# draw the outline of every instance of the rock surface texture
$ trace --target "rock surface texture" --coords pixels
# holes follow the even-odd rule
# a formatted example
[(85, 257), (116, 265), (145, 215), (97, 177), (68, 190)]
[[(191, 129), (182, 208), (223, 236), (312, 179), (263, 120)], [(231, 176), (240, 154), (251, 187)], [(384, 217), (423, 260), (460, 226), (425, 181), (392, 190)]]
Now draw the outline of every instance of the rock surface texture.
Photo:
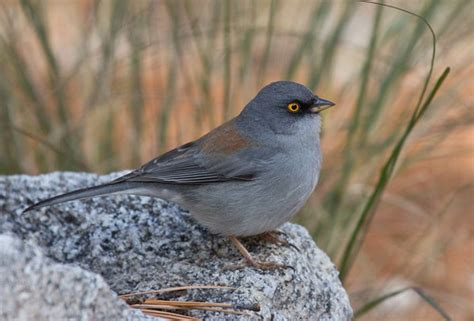
[(100, 176), (82, 173), (53, 173), (39, 176), (0, 176), (0, 320), (157, 320), (129, 307), (116, 295), (125, 293), (191, 285), (224, 285), (235, 289), (205, 289), (169, 294), (165, 297), (171, 299), (230, 303), (239, 307), (260, 306), (259, 312), (243, 310), (248, 315), (238, 315), (201, 311), (188, 311), (187, 315), (210, 320), (351, 320), (352, 313), (347, 294), (339, 282), (337, 270), (326, 255), (318, 249), (304, 228), (293, 224), (286, 224), (280, 229), (286, 234), (284, 238), (299, 249), (289, 246), (278, 246), (253, 239), (243, 241), (256, 259), (290, 265), (294, 269), (263, 271), (250, 268), (231, 269), (243, 262), (241, 256), (226, 238), (210, 234), (195, 222), (189, 214), (176, 205), (157, 199), (134, 196), (114, 196), (71, 202), (21, 214), (24, 208), (36, 201), (68, 191), (109, 181), (122, 173)]

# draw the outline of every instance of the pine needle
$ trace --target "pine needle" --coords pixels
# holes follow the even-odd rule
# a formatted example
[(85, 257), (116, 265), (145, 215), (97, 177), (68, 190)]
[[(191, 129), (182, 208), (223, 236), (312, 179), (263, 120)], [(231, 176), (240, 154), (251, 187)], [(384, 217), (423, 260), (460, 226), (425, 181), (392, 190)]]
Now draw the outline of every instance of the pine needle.
[(192, 285), (186, 286), (168, 288), (124, 294), (119, 296), (121, 298), (128, 303), (130, 307), (137, 309), (150, 316), (166, 318), (174, 321), (201, 320), (196, 318), (182, 315), (182, 314), (162, 310), (199, 310), (239, 315), (248, 315), (248, 313), (239, 310), (259, 311), (261, 307), (257, 304), (251, 305), (236, 305), (228, 303), (205, 302), (191, 301), (185, 301), (167, 300), (152, 298), (146, 299), (140, 303), (131, 302), (130, 298), (141, 295), (157, 294), (194, 289), (234, 289), (236, 288), (226, 286), (204, 285)]
[(156, 290), (145, 291), (132, 293), (124, 294), (119, 296), (120, 298), (124, 298), (132, 296), (150, 294), (158, 294), (170, 292), (171, 292), (194, 289), (231, 289), (233, 290), (237, 288), (227, 286), (209, 285), (191, 285), (189, 286), (173, 287)]

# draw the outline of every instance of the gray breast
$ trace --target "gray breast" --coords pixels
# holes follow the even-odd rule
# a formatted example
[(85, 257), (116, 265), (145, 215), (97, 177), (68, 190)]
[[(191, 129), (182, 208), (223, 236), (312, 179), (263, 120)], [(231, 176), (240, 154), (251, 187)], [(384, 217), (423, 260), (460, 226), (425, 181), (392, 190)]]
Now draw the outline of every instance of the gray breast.
[(235, 181), (216, 184), (203, 185), (188, 192), (184, 200), (183, 204), (200, 223), (208, 228), (213, 232), (226, 235), (248, 236), (258, 234), (275, 229), (292, 218), (305, 203), (313, 191), (317, 183), (321, 164), (321, 159), (319, 143), (319, 135), (318, 130), (314, 129), (297, 140), (285, 136), (277, 137), (279, 144), (270, 158), (265, 161), (265, 169), (255, 180), (247, 182)]

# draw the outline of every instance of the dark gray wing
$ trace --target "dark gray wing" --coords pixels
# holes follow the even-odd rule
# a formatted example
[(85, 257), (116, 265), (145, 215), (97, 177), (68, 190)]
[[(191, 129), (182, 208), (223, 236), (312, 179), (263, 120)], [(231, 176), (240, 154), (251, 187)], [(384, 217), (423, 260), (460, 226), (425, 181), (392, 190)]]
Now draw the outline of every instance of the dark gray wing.
[(252, 180), (256, 174), (256, 170), (246, 165), (239, 164), (238, 157), (234, 160), (222, 159), (217, 155), (214, 157), (212, 162), (207, 161), (205, 157), (199, 152), (198, 142), (191, 142), (168, 152), (152, 160), (136, 170), (113, 181), (115, 183), (126, 181), (131, 182), (137, 182), (150, 183), (155, 182), (159, 183), (186, 184), (203, 184), (223, 182), (234, 180)]
[(269, 164), (272, 157), (276, 151), (265, 147), (249, 143), (247, 139), (239, 135), (232, 126), (232, 122), (228, 122), (209, 134), (194, 142), (189, 143), (168, 152), (154, 159), (136, 170), (109, 183), (66, 193), (37, 203), (29, 207), (25, 211), (69, 201), (106, 195), (127, 192), (131, 193), (136, 188), (141, 189), (143, 183), (179, 184), (188, 185), (205, 184), (232, 181), (248, 181), (256, 178), (262, 169)]

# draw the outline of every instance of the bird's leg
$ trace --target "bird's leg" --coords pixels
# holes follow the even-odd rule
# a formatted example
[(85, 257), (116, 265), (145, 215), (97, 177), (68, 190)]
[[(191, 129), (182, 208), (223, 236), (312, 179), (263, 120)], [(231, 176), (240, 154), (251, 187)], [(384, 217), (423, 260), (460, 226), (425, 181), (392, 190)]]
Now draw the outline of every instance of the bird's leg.
[(229, 236), (230, 239), (234, 244), (238, 250), (242, 255), (250, 266), (255, 266), (257, 265), (255, 261), (253, 259), (251, 255), (242, 243), (234, 236)]
[(254, 260), (251, 255), (241, 242), (234, 236), (229, 236), (230, 239), (234, 244), (238, 250), (242, 255), (245, 259), (248, 265), (259, 269), (268, 269), (293, 268), (291, 266), (270, 262), (259, 262)]
[(291, 247), (300, 252), (300, 250), (297, 246), (290, 242), (286, 240), (281, 238), (282, 235), (287, 236), (287, 234), (281, 231), (276, 230), (272, 231), (265, 232), (256, 236), (257, 237), (262, 241), (281, 246), (284, 246)]

